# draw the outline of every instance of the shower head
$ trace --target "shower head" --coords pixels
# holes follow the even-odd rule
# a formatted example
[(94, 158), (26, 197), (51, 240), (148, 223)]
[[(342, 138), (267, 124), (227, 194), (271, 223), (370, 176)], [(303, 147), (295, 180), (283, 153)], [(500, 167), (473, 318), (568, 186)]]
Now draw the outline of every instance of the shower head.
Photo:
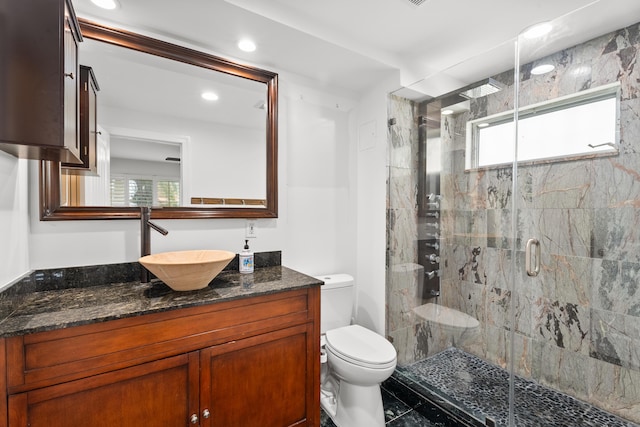
[(473, 99), (483, 97), (497, 92), (503, 89), (503, 85), (499, 82), (491, 78), (489, 78), (473, 85), (473, 87), (464, 88), (459, 94), (461, 96), (468, 99)]

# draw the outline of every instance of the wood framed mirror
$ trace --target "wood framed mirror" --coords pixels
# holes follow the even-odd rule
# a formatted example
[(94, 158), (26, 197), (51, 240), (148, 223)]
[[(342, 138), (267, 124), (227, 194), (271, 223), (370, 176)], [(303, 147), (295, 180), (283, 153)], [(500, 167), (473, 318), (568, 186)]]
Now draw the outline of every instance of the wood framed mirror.
[[(206, 194), (183, 191), (183, 201), (180, 206), (163, 207), (159, 210), (153, 205), (152, 216), (159, 219), (236, 218), (274, 218), (278, 217), (277, 176), (278, 75), (272, 72), (234, 62), (209, 54), (135, 33), (80, 19), (80, 26), (84, 40), (95, 41), (126, 50), (170, 61), (170, 68), (175, 64), (185, 65), (200, 73), (210, 73), (257, 84), (264, 85), (264, 100), (252, 106), (266, 113), (258, 142), (261, 150), (259, 167), (251, 168), (258, 170), (261, 176), (254, 180), (261, 189), (259, 198), (245, 198), (242, 194), (234, 195)], [(139, 219), (140, 206), (88, 206), (66, 203), (61, 190), (62, 177), (60, 162), (41, 161), (39, 174), (40, 208), (40, 220)], [(219, 183), (230, 183), (238, 178), (234, 175), (215, 180)], [(241, 173), (246, 165), (232, 163), (229, 167)], [(214, 157), (223, 162), (226, 150), (221, 150)], [(191, 156), (203, 162), (200, 155)], [(81, 53), (80, 64), (84, 60)]]

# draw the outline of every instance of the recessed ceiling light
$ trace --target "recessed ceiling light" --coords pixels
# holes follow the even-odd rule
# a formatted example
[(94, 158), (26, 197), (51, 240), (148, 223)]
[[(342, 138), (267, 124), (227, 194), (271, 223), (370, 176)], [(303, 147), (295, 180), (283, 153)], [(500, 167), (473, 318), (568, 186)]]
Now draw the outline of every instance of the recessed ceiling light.
[(208, 101), (215, 101), (219, 99), (219, 97), (216, 93), (212, 92), (203, 92), (201, 95), (202, 98)]
[(248, 52), (252, 52), (256, 50), (256, 46), (254, 42), (248, 39), (244, 39), (238, 42), (238, 47), (243, 51)]
[(532, 68), (531, 73), (535, 75), (541, 75), (547, 73), (551, 71), (555, 68), (555, 66), (551, 64), (541, 64)]
[(522, 34), (525, 38), (529, 39), (533, 39), (541, 37), (549, 33), (552, 29), (551, 23), (547, 22), (541, 22), (543, 23), (536, 24), (524, 30)]
[(445, 109), (447, 110), (442, 110), (441, 113), (443, 115), (450, 115), (454, 113), (454, 111), (450, 109)]
[(111, 10), (116, 9), (119, 5), (117, 1), (118, 0), (91, 0), (95, 5), (99, 7), (104, 9)]

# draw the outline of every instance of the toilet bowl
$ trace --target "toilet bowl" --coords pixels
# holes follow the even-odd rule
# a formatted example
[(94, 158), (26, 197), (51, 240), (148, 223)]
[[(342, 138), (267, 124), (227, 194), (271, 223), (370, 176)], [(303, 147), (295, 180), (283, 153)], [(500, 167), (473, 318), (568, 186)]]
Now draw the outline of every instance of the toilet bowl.
[[(384, 427), (384, 412), (380, 387), (380, 383), (390, 377), (396, 367), (397, 353), (392, 344), (380, 335), (359, 325), (349, 325), (353, 286), (353, 278), (347, 275), (319, 276), (325, 283), (321, 289), (321, 331), (323, 335), (321, 341), (322, 352), (321, 395), (321, 406), (338, 427)], [(337, 306), (344, 308), (336, 311)]]
[(448, 307), (432, 303), (427, 303), (413, 309), (414, 313), (420, 318), (450, 337), (453, 345), (457, 344), (461, 344), (469, 339), (478, 329), (479, 325), (479, 321), (475, 318), (467, 314)]
[(351, 325), (327, 331), (325, 348), (328, 358), (328, 365), (332, 376), (339, 381), (338, 390), (334, 395), (334, 399), (326, 399), (323, 407), (330, 415), (338, 427), (371, 427), (384, 425), (384, 411), (381, 398), (380, 383), (390, 377), (396, 366), (397, 361), (396, 352), (392, 345), (381, 336), (359, 325)]

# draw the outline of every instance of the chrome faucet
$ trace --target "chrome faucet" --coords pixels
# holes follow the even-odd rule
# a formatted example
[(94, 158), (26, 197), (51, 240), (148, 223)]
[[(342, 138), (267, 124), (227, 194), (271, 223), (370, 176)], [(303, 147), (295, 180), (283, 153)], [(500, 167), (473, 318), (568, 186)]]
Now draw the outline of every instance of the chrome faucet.
[[(141, 257), (151, 254), (150, 228), (152, 228), (163, 235), (167, 235), (168, 231), (150, 221), (151, 215), (151, 208), (148, 206), (141, 207), (140, 216), (141, 252)], [(141, 283), (149, 283), (149, 272), (145, 267), (141, 265), (141, 274), (140, 279)]]

